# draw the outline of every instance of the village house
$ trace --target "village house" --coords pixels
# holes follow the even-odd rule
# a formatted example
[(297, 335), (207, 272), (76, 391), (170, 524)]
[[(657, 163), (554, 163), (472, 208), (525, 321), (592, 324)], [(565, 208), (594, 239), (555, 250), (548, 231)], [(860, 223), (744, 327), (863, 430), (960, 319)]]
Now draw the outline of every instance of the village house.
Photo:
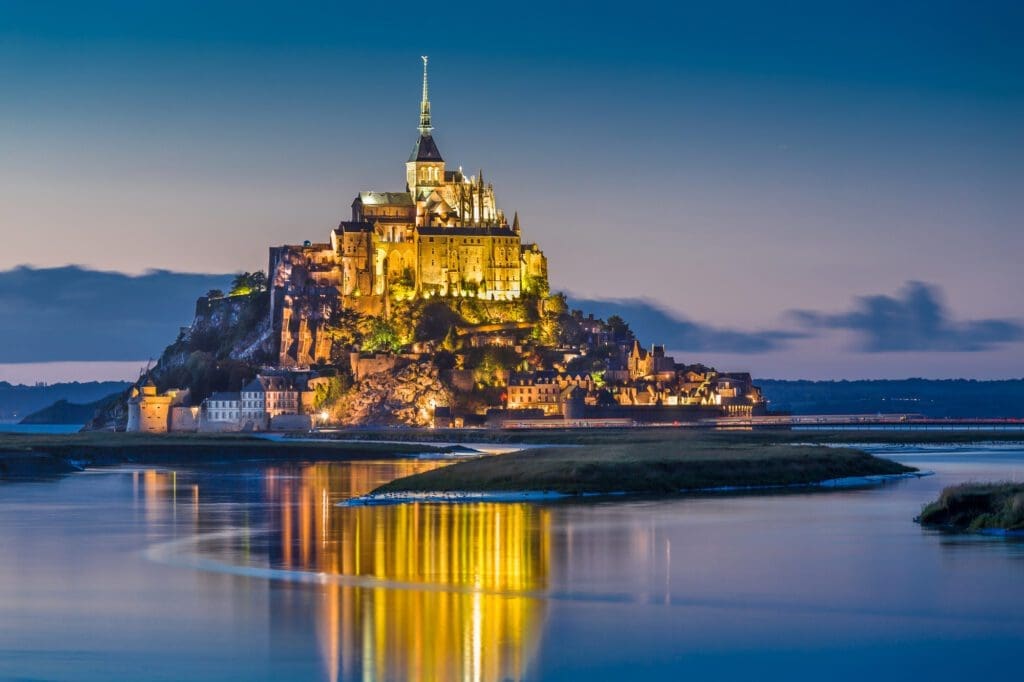
[(552, 371), (538, 371), (525, 373), (514, 373), (510, 376), (507, 388), (507, 408), (513, 410), (540, 409), (547, 415), (557, 415), (562, 413), (560, 397), (563, 388), (559, 383), (557, 373)]
[(237, 424), (241, 417), (241, 394), (237, 392), (217, 392), (210, 395), (202, 404), (203, 421), (218, 424)]

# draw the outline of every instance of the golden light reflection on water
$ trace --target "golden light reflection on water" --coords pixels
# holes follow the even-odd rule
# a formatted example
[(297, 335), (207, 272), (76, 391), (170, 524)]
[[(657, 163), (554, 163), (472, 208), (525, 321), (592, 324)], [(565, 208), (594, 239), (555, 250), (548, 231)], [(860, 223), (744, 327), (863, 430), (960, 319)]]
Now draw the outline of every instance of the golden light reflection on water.
[[(550, 512), (530, 504), (423, 504), (371, 507), (338, 507), (339, 500), (366, 492), (388, 480), (438, 466), (438, 463), (408, 461), (381, 463), (320, 463), (301, 467), (267, 469), (263, 478), (264, 501), (269, 509), (270, 543), (263, 560), (272, 567), (318, 574), (376, 578), (388, 583), (380, 587), (356, 587), (326, 580), (315, 588), (317, 604), (310, 616), (314, 624), (326, 679), (521, 680), (538, 645), (545, 615), (545, 601), (528, 595), (546, 588), (550, 565)], [(178, 484), (167, 475), (145, 472), (143, 486), (147, 516), (157, 507), (157, 490), (165, 505), (186, 492), (173, 493)], [(187, 489), (189, 505), (200, 507), (204, 493), (191, 483)], [(252, 560), (245, 548), (233, 547), (234, 560)], [(226, 548), (222, 545), (208, 549), (224, 556)]]
[(485, 504), (337, 507), (339, 497), (367, 492), (384, 480), (430, 467), (421, 463), (396, 463), (394, 472), (323, 463), (305, 467), (297, 477), (267, 476), (268, 498), (295, 501), (296, 510), (285, 517), (286, 504), (282, 504), (281, 559), (282, 567), (331, 574), (372, 577), (411, 585), (409, 589), (364, 589), (329, 583), (323, 586), (317, 627), (327, 678), (455, 680), (521, 679), (536, 645), (544, 615), (543, 601), (520, 594), (545, 588), (550, 558), (548, 513), (528, 505)]

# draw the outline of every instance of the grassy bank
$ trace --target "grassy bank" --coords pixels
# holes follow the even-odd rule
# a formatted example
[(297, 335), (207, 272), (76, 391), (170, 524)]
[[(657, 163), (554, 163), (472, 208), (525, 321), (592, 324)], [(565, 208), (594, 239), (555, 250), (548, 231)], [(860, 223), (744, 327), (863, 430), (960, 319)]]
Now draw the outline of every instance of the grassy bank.
[(810, 484), (837, 478), (908, 473), (914, 469), (852, 449), (811, 446), (752, 443), (734, 439), (730, 442), (692, 438), (670, 438), (663, 435), (661, 440), (596, 444), (579, 447), (550, 447), (467, 461), (432, 471), (396, 480), (377, 489), (374, 493), (425, 492), (473, 492), (546, 491), (570, 494), (623, 492), (656, 494), (728, 486), (782, 486)]
[[(94, 432), (71, 434), (0, 433), (0, 479), (61, 473), (85, 466), (115, 465), (125, 463), (167, 466), (211, 464), (241, 460), (333, 460), (377, 458), (447, 449), (414, 442), (488, 442), (498, 444), (545, 444), (553, 447), (534, 450), (521, 456), (461, 464), (441, 470), (434, 475), (452, 479), (446, 490), (473, 483), (478, 490), (486, 479), (487, 490), (521, 489), (525, 482), (533, 486), (550, 485), (552, 490), (624, 490), (617, 480), (631, 481), (632, 489), (648, 491), (728, 485), (784, 485), (844, 477), (905, 471), (897, 465), (850, 450), (804, 446), (800, 444), (888, 443), (917, 444), (986, 442), (990, 441), (1021, 442), (1024, 435), (1010, 432), (870, 431), (720, 431), (677, 428), (641, 429), (564, 429), (515, 431), (399, 429), (355, 430), (323, 435), (322, 439), (273, 441), (242, 434), (175, 434), (161, 435)], [(472, 481), (457, 482), (468, 464), (472, 465)]]
[(73, 434), (26, 434), (0, 433), (0, 479), (45, 476), (76, 470), (84, 466), (98, 466), (124, 464), (144, 464), (168, 466), (191, 465), (246, 460), (333, 460), (372, 459), (390, 456), (445, 450), (438, 446), (368, 442), (351, 443), (332, 441), (272, 441), (248, 435), (232, 434), (133, 434), (102, 432), (88, 432)]
[(964, 531), (975, 531), (995, 529), (1013, 531), (1024, 531), (1024, 484), (1003, 482), (999, 483), (968, 483), (946, 488), (937, 500), (925, 506), (918, 520), (922, 525), (947, 528)]

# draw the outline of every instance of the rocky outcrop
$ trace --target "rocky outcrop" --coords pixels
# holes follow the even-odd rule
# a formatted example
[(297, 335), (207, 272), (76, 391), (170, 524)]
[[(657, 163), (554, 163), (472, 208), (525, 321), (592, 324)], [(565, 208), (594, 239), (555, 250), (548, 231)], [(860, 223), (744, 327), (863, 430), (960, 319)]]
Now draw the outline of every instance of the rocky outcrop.
[(184, 365), (191, 353), (199, 351), (211, 353), (218, 359), (228, 359), (255, 363), (266, 362), (274, 357), (276, 350), (268, 312), (268, 296), (265, 292), (244, 296), (236, 296), (211, 299), (202, 296), (197, 302), (195, 316), (191, 325), (182, 329), (177, 340), (166, 349), (154, 369), (154, 379), (159, 383), (160, 377), (175, 368)]
[[(189, 388), (199, 401), (212, 390), (238, 390), (241, 383), (253, 374), (257, 366), (274, 358), (276, 354), (276, 339), (272, 332), (268, 308), (269, 297), (266, 291), (247, 295), (214, 298), (202, 297), (197, 300), (195, 316), (190, 326), (182, 329), (177, 339), (166, 348), (156, 364), (145, 377), (140, 377), (136, 387), (151, 378), (161, 391), (176, 388)], [(124, 430), (127, 424), (129, 388), (119, 398), (104, 405), (86, 425), (83, 430)], [(231, 386), (229, 381), (240, 385)]]
[(429, 426), (432, 421), (434, 407), (451, 405), (452, 397), (451, 389), (443, 382), (435, 365), (430, 360), (412, 363), (394, 372), (382, 372), (370, 376), (355, 385), (335, 406), (332, 416), (340, 423), (348, 426), (363, 425), (390, 425)]

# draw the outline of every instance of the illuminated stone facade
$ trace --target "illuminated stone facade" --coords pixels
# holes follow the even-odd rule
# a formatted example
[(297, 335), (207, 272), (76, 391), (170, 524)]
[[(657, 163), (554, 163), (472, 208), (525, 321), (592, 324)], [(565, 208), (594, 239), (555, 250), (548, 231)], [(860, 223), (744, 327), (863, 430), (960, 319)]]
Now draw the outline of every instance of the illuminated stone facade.
[(170, 430), (172, 408), (188, 403), (189, 390), (173, 389), (162, 394), (158, 393), (156, 385), (149, 379), (141, 388), (133, 387), (128, 401), (128, 416), (126, 431), (131, 432), (156, 433), (165, 433)]
[(537, 244), (522, 245), (518, 214), (510, 223), (496, 201), (493, 185), (485, 181), (482, 171), (469, 176), (460, 168), (448, 169), (432, 135), (425, 57), (423, 91), (420, 112), (419, 137), (405, 166), (405, 191), (362, 191), (351, 204), (351, 216), (331, 232), (329, 242), (275, 247), (270, 250), (270, 281), (275, 329), (280, 331), (280, 365), (304, 365), (328, 359), (331, 344), (321, 333), (324, 319), (336, 305), (365, 314), (387, 316), (392, 301), (434, 296), (477, 297), (489, 300), (514, 300), (530, 289), (547, 287), (547, 262)]

